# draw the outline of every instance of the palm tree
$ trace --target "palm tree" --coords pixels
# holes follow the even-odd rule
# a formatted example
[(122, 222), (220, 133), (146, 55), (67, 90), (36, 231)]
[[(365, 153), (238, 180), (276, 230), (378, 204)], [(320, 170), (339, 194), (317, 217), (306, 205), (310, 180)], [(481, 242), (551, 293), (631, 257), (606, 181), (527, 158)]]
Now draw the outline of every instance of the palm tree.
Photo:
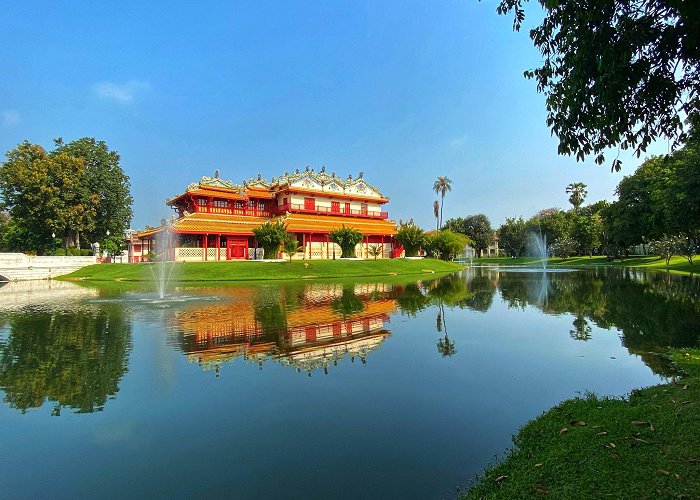
[(439, 202), (435, 199), (433, 206), (434, 215), (436, 219), (436, 225), (438, 226), (435, 228), (439, 231), (440, 228), (439, 223), (440, 225), (439, 217), (440, 211), (440, 207)]
[(452, 187), (452, 181), (447, 177), (438, 176), (437, 180), (434, 182), (433, 189), (435, 193), (441, 195), (440, 216), (438, 228), (442, 227), (444, 198), (446, 193), (451, 191)]
[(586, 184), (579, 182), (569, 184), (566, 188), (566, 192), (570, 194), (569, 201), (573, 205), (575, 210), (577, 211), (584, 201), (587, 194)]
[(374, 259), (375, 260), (383, 254), (383, 245), (375, 245), (377, 244), (369, 246), (368, 251), (369, 255), (373, 257)]

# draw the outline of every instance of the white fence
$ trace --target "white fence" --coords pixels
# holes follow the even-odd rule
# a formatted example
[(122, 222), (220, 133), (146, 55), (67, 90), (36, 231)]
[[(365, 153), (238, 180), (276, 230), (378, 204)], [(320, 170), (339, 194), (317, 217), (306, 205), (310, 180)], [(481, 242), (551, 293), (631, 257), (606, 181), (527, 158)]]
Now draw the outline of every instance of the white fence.
[(93, 256), (29, 256), (19, 253), (0, 253), (0, 281), (12, 281), (49, 279), (72, 272), (88, 265), (95, 264), (98, 260)]

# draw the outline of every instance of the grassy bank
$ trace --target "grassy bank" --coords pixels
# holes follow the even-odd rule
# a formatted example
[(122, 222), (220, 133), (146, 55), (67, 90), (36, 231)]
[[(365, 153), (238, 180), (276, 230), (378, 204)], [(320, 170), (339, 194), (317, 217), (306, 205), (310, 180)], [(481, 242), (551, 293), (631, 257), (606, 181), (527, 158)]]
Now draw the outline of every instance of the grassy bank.
[[(464, 267), (454, 263), (430, 259), (415, 260), (395, 259), (358, 261), (344, 260), (276, 262), (266, 262), (234, 261), (218, 262), (176, 263), (170, 280), (176, 282), (209, 281), (225, 282), (230, 281), (284, 280), (409, 275), (453, 272)], [(85, 267), (60, 279), (69, 280), (114, 281), (125, 281), (136, 282), (154, 280), (148, 264), (99, 264)]]
[(670, 355), (686, 375), (675, 382), (635, 391), (627, 398), (601, 398), (593, 396), (565, 401), (524, 426), (514, 438), (515, 447), (503, 462), (487, 470), (476, 486), (468, 491), (465, 498), (527, 498), (550, 494), (557, 498), (588, 498), (608, 496), (615, 498), (697, 498), (700, 491), (700, 350), (675, 350)]
[[(674, 256), (667, 267), (664, 259), (660, 259), (656, 256), (637, 256), (611, 262), (604, 256), (595, 256), (591, 257), (574, 257), (566, 259), (556, 258), (548, 258), (548, 266), (573, 267), (602, 266), (643, 268), (648, 270), (665, 271), (682, 274), (695, 274), (700, 273), (700, 256), (692, 267), (684, 257)], [(501, 266), (522, 265), (542, 265), (543, 259), (528, 257), (515, 258), (499, 257), (497, 258), (488, 258), (474, 259), (474, 265), (497, 265)]]

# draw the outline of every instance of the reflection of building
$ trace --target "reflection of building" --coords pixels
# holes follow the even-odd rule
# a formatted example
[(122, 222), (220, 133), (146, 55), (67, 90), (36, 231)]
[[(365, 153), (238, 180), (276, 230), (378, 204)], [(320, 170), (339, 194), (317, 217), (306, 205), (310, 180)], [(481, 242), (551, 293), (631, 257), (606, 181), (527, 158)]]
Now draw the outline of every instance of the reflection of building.
[(280, 306), (291, 300), (281, 288), (279, 297), (268, 297), (260, 303), (260, 288), (237, 288), (233, 290), (234, 298), (231, 302), (214, 304), (178, 312), (175, 316), (176, 330), (182, 333), (181, 347), (193, 362), (199, 362), (205, 367), (240, 358), (256, 362), (272, 359), (308, 372), (317, 367), (327, 367), (344, 357), (357, 357), (363, 362), (368, 352), (376, 348), (390, 335), (384, 326), (397, 307), (394, 299), (380, 296), (390, 285), (356, 285), (350, 290), (344, 290), (361, 303), (356, 313), (344, 314), (340, 303), (344, 294), (342, 285), (332, 284), (306, 285), (299, 297), (299, 304), (292, 306)]
[[(389, 201), (378, 189), (365, 181), (362, 174), (357, 178), (341, 179), (333, 173), (327, 174), (324, 167), (319, 173), (307, 167), (306, 171), (283, 175), (268, 182), (259, 176), (240, 185), (219, 178), (218, 171), (214, 178), (204, 177), (197, 183), (190, 184), (182, 194), (170, 198), (166, 203), (177, 212), (172, 225), (146, 229), (137, 236), (146, 240), (145, 254), (155, 249), (155, 241), (160, 235), (171, 259), (181, 261), (209, 261), (253, 258), (257, 245), (252, 230), (267, 221), (282, 221), (304, 250), (298, 254), (298, 258), (327, 259), (341, 255), (340, 247), (329, 240), (329, 232), (343, 226), (355, 228), (364, 235), (363, 241), (356, 246), (356, 256), (368, 257), (370, 245), (382, 245), (383, 257), (398, 256), (402, 250), (395, 245), (396, 224), (388, 220), (388, 215), (381, 207)], [(265, 258), (278, 258), (274, 255)]]

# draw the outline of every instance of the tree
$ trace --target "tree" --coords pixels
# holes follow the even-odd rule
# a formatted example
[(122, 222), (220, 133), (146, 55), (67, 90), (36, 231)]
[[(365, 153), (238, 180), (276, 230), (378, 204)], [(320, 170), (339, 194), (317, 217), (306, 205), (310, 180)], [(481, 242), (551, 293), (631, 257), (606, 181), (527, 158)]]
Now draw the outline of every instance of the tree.
[(341, 258), (350, 258), (355, 257), (355, 249), (357, 244), (361, 241), (363, 237), (362, 233), (355, 229), (350, 227), (343, 226), (340, 228), (332, 230), (329, 234), (331, 241), (338, 244), (341, 248)]
[(452, 181), (448, 177), (444, 176), (439, 176), (434, 183), (433, 187), (433, 191), (441, 196), (440, 211), (440, 216), (439, 220), (438, 229), (442, 227), (444, 198), (447, 192), (450, 192), (452, 189)]
[(548, 208), (540, 211), (534, 216), (527, 221), (530, 231), (542, 235), (549, 242), (553, 242), (560, 238), (570, 236), (572, 229), (572, 222), (565, 212), (557, 208)]
[[(525, 72), (525, 77), (536, 79), (538, 91), (546, 94), (547, 124), (559, 140), (558, 154), (575, 155), (578, 161), (593, 153), (596, 163), (603, 164), (605, 148), (633, 149), (639, 157), (656, 138), (666, 138), (676, 146), (687, 140), (689, 125), (682, 120), (682, 114), (688, 115), (690, 123), (696, 122), (700, 113), (700, 22), (697, 13), (697, 2), (689, 0), (565, 0), (542, 3), (547, 11), (542, 24), (530, 31), (530, 37), (545, 59), (542, 67)], [(502, 0), (497, 9), (499, 14), (514, 13), (514, 29), (519, 30), (524, 19), (523, 0)], [(611, 168), (618, 171), (622, 163), (616, 159)]]
[(664, 236), (650, 243), (652, 252), (659, 255), (660, 259), (664, 259), (667, 266), (668, 266), (672, 257), (678, 248), (678, 239), (675, 237)]
[(108, 230), (120, 242), (132, 216), (129, 180), (120, 167), (118, 153), (109, 150), (105, 143), (91, 138), (83, 138), (66, 144), (57, 138), (55, 150), (49, 152), (26, 141), (7, 153), (7, 160), (0, 168), (0, 197), (12, 220), (17, 238), (13, 246), (20, 242), (22, 249), (32, 249), (45, 252), (54, 248), (50, 235), (53, 231), (62, 238), (65, 247), (80, 247), (81, 235), (92, 241), (104, 242)]
[(258, 243), (264, 250), (264, 258), (269, 259), (274, 259), (278, 257), (280, 247), (287, 238), (287, 232), (285, 224), (281, 221), (271, 222), (273, 221), (266, 221), (261, 226), (251, 229)]
[(435, 255), (444, 260), (449, 260), (461, 253), (470, 242), (470, 239), (465, 235), (446, 229), (427, 235), (425, 243), (426, 248)]
[(440, 230), (440, 205), (439, 203), (436, 199), (433, 204), (433, 210), (434, 216), (436, 219), (436, 230)]
[(498, 228), (499, 245), (507, 250), (510, 256), (519, 257), (526, 246), (528, 241), (528, 228), (527, 224), (522, 217), (517, 218), (506, 218), (505, 223)]
[(426, 236), (423, 230), (414, 223), (412, 219), (407, 222), (399, 224), (395, 237), (396, 241), (403, 246), (406, 258), (416, 256), (421, 246), (424, 245)]
[(62, 152), (47, 153), (42, 147), (26, 141), (7, 153), (7, 160), (0, 168), (0, 194), (2, 198), (3, 207), (7, 209), (13, 222), (25, 237), (24, 247), (44, 251), (52, 246), (52, 231), (62, 236), (66, 247), (80, 247), (80, 232), (93, 229), (95, 225), (96, 210), (99, 200), (97, 195), (91, 191), (85, 180), (85, 166), (83, 160)]
[(576, 242), (579, 250), (579, 255), (588, 254), (591, 258), (595, 248), (601, 246), (601, 239), (603, 231), (603, 221), (600, 215), (596, 214), (591, 216), (580, 215), (575, 220), (572, 236)]
[(570, 257), (574, 252), (578, 244), (573, 238), (566, 236), (561, 236), (554, 241), (550, 246), (550, 249), (553, 254), (564, 259)]
[(130, 193), (130, 182), (120, 165), (120, 155), (115, 151), (110, 151), (105, 142), (86, 137), (65, 144), (60, 138), (55, 140), (56, 148), (51, 154), (60, 154), (65, 153), (74, 158), (79, 158), (83, 160), (85, 169), (83, 182), (90, 193), (97, 196), (97, 204), (95, 208), (95, 219), (94, 228), (87, 231), (85, 235), (90, 242), (103, 241), (108, 232), (121, 242), (125, 231), (129, 228), (133, 214), (132, 207), (133, 199)]
[(468, 216), (463, 218), (460, 217), (448, 220), (445, 224), (445, 228), (466, 235), (473, 243), (477, 251), (477, 256), (481, 257), (484, 251), (486, 251), (493, 241), (494, 232), (487, 216), (482, 214)]
[(289, 259), (290, 263), (295, 254), (300, 251), (303, 247), (299, 245), (299, 243), (296, 238), (296, 237), (288, 233), (287, 233), (286, 237), (283, 243), (283, 249)]
[(569, 201), (573, 206), (574, 210), (578, 211), (584, 200), (587, 194), (586, 184), (579, 182), (569, 184), (566, 188), (566, 192), (570, 194)]
[(383, 254), (383, 245), (378, 245), (374, 244), (369, 246), (368, 251), (369, 255), (373, 257), (374, 259), (375, 260)]

